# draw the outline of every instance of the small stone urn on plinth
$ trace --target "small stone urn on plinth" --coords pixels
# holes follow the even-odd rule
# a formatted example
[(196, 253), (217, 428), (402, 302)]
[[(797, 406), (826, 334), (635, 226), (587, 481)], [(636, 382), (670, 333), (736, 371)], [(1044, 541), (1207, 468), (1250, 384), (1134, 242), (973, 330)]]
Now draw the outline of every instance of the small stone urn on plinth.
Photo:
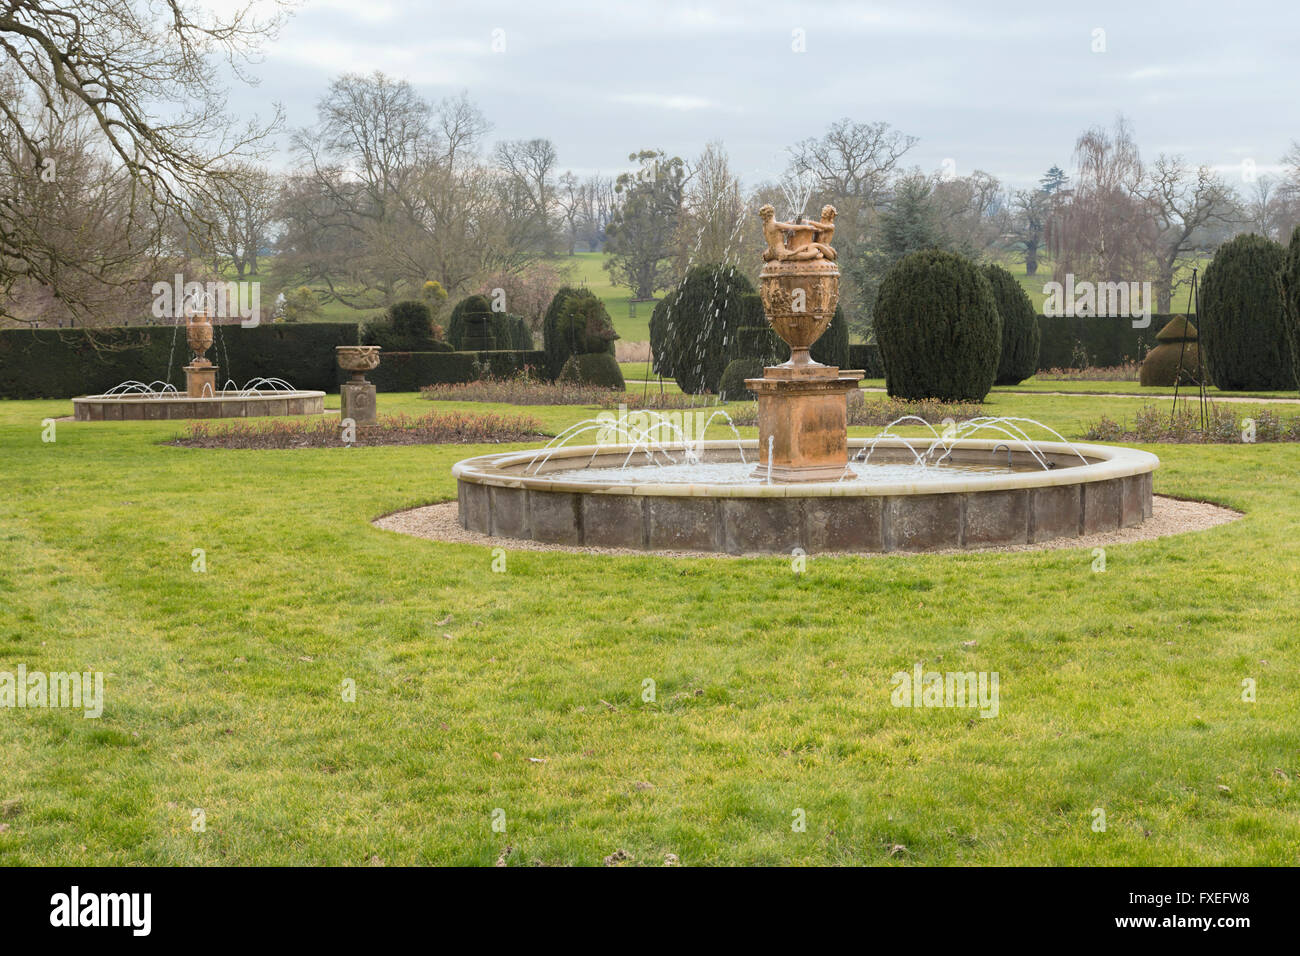
[(781, 365), (765, 368), (763, 378), (747, 379), (745, 385), (758, 397), (759, 457), (758, 477), (784, 483), (840, 480), (847, 470), (847, 395), (857, 389), (864, 372), (823, 365), (812, 360), (809, 350), (831, 323), (838, 301), (839, 272), (830, 240), (834, 231), (835, 208), (828, 206), (822, 210), (822, 221), (784, 223), (776, 221), (773, 207), (765, 205), (760, 211), (768, 244), (760, 277), (760, 295), (769, 324), (791, 349), (791, 359)]
[(358, 425), (370, 425), (376, 423), (376, 387), (365, 379), (365, 372), (375, 369), (380, 363), (380, 346), (336, 346), (337, 361), (340, 368), (351, 373), (351, 379), (340, 386), (341, 409), (340, 421), (350, 419)]
[(218, 369), (204, 354), (212, 345), (214, 340), (213, 327), (205, 311), (188, 316), (187, 325), (187, 343), (195, 358), (184, 368), (187, 384), (187, 396), (196, 398), (217, 396), (216, 376)]

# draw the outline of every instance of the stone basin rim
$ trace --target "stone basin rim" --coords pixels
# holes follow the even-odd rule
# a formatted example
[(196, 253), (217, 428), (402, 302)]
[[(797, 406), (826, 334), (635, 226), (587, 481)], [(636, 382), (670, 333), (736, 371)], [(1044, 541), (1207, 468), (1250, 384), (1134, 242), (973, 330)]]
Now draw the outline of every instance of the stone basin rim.
[(134, 402), (151, 403), (201, 402), (208, 403), (239, 401), (253, 402), (280, 399), (307, 398), (325, 398), (326, 392), (318, 390), (259, 390), (246, 392), (238, 390), (223, 390), (218, 392), (201, 396), (190, 396), (182, 391), (172, 394), (153, 394), (138, 392), (125, 392), (118, 394), (101, 393), (74, 397), (71, 402), (78, 403), (119, 404)]
[[(527, 465), (540, 454), (540, 449), (489, 454), (462, 460), (453, 466), (452, 473), (456, 481), (498, 487), (551, 492), (678, 497), (771, 498), (863, 497), (950, 494), (1078, 485), (1150, 473), (1160, 465), (1155, 454), (1124, 446), (1055, 442), (1029, 442), (1005, 439), (964, 439), (956, 444), (956, 451), (990, 451), (1004, 447), (1027, 457), (1031, 447), (1050, 458), (1077, 458), (1076, 451), (1090, 461), (1048, 470), (1019, 472), (975, 478), (969, 476), (933, 477), (914, 482), (855, 481), (776, 484), (666, 483), (611, 483), (603, 481), (585, 481), (575, 476), (559, 477), (553, 471), (530, 477), (506, 470)], [(627, 455), (635, 446), (623, 444), (566, 446), (551, 453), (550, 461), (587, 460), (594, 455)], [(933, 438), (888, 437), (875, 443), (878, 450), (906, 448), (920, 452), (932, 445)], [(735, 451), (736, 441), (714, 440), (694, 443), (690, 446), (707, 455), (711, 451)], [(757, 462), (758, 440), (741, 440), (740, 447)], [(657, 444), (656, 449), (678, 454), (686, 450), (683, 442)], [(851, 453), (871, 444), (873, 438), (849, 438), (848, 445)]]

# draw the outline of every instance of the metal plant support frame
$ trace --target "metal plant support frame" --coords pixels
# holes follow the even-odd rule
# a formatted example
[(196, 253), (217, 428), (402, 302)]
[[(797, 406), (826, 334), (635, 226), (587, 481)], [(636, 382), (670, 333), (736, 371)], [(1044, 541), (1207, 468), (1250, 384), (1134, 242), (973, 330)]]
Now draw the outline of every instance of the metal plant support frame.
[[(1198, 388), (1200, 427), (1203, 432), (1207, 430), (1210, 419), (1204, 362), (1204, 354), (1199, 339), (1199, 332), (1198, 338), (1196, 380)], [(1171, 427), (1176, 419), (1177, 404), (1186, 344), (1186, 336), (1180, 341), (1180, 354), (1175, 376), (1174, 396), (1171, 411)], [(1195, 313), (1200, 321), (1199, 304), (1198, 269), (1194, 267), (1188, 302), (1188, 315), (1192, 314), (1193, 306), (1195, 306)]]

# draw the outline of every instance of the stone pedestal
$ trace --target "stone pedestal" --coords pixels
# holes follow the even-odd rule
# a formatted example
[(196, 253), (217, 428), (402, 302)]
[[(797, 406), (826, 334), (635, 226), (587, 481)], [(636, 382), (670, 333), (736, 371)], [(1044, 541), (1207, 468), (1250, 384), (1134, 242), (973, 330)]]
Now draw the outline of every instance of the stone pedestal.
[(187, 395), (194, 398), (207, 397), (215, 397), (217, 393), (216, 375), (218, 370), (216, 366), (209, 364), (184, 366), (187, 383)]
[(354, 379), (344, 383), (340, 387), (341, 408), (340, 413), (340, 420), (352, 419), (358, 426), (375, 424), (377, 415), (376, 408), (376, 386), (364, 380), (358, 381)]
[(787, 364), (764, 369), (764, 378), (746, 380), (746, 386), (757, 395), (759, 427), (759, 465), (755, 472), (756, 477), (784, 483), (840, 480), (847, 468), (847, 395), (858, 388), (863, 372), (815, 364)]

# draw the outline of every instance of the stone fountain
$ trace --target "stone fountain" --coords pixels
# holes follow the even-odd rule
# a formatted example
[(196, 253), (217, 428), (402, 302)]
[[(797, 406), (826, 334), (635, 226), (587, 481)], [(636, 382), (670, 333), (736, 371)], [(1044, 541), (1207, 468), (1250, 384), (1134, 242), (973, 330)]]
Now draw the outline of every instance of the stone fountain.
[[(753, 553), (918, 551), (1016, 546), (1105, 532), (1139, 524), (1153, 514), (1152, 476), (1159, 459), (1137, 449), (1070, 443), (1042, 424), (1019, 418), (978, 417), (941, 434), (923, 419), (905, 415), (872, 438), (847, 438), (847, 396), (856, 390), (863, 373), (813, 362), (809, 350), (830, 324), (837, 304), (839, 272), (832, 244), (835, 210), (827, 205), (817, 221), (780, 222), (766, 205), (760, 211), (767, 243), (759, 290), (770, 325), (791, 348), (790, 360), (745, 383), (758, 397), (759, 440), (661, 441), (648, 430), (620, 426), (618, 444), (599, 439), (611, 426), (597, 418), (574, 424), (544, 448), (479, 456), (455, 464), (460, 524), (489, 536), (585, 547), (612, 547), (636, 550)], [(924, 438), (901, 437), (890, 430), (901, 423), (930, 430)], [(569, 445), (570, 437), (595, 432), (595, 445)], [(1050, 433), (1056, 441), (1038, 441), (1024, 429), (1031, 426)]]
[(847, 468), (847, 395), (857, 390), (863, 372), (819, 364), (811, 358), (810, 349), (830, 324), (838, 303), (839, 271), (831, 242), (834, 230), (835, 207), (825, 206), (820, 221), (779, 222), (771, 205), (759, 209), (768, 246), (760, 276), (760, 295), (769, 324), (792, 350), (788, 362), (765, 369), (763, 378), (746, 380), (747, 387), (757, 396), (759, 427), (759, 476), (781, 483), (841, 480)]
[(259, 377), (251, 380), (239, 389), (232, 380), (220, 389), (217, 383), (218, 368), (205, 354), (214, 344), (214, 327), (206, 307), (196, 307), (194, 311), (184, 315), (186, 342), (192, 355), (190, 363), (184, 366), (186, 390), (182, 393), (168, 382), (126, 381), (105, 393), (73, 398), (75, 421), (136, 421), (298, 415), (319, 415), (324, 413), (324, 391), (296, 389), (283, 379)]

